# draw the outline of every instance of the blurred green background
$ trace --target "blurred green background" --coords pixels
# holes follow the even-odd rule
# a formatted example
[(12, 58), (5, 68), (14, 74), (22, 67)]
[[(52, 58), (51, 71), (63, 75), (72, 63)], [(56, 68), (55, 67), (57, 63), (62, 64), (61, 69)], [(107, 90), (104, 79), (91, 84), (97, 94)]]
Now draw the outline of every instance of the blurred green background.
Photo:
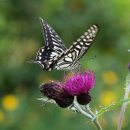
[[(41, 27), (38, 18), (41, 16), (55, 29), (68, 47), (87, 30), (87, 28), (93, 24), (98, 24), (100, 29), (99, 33), (92, 47), (82, 59), (81, 62), (83, 67), (94, 70), (96, 79), (96, 83), (95, 87), (91, 92), (92, 98), (91, 107), (94, 111), (100, 109), (100, 106), (104, 106), (114, 101), (120, 100), (123, 97), (125, 84), (125, 78), (128, 72), (128, 68), (129, 56), (128, 49), (130, 49), (130, 0), (106, 0), (108, 1), (100, 0), (57, 0), (38, 0), (40, 1), (32, 0), (0, 0), (0, 130), (61, 130), (81, 130), (95, 130), (94, 126), (86, 120), (87, 119), (79, 114), (75, 114), (72, 112), (65, 109), (61, 109), (54, 105), (47, 105), (47, 107), (43, 107), (41, 102), (37, 100), (41, 95), (39, 91), (39, 85), (50, 80), (58, 80), (62, 81), (64, 77), (64, 72), (55, 70), (50, 72), (46, 72), (41, 69), (39, 65), (29, 64), (25, 61), (35, 58), (36, 53), (39, 48), (44, 45), (44, 41)], [(104, 130), (116, 130), (120, 110), (120, 106), (114, 110), (106, 113), (99, 119)], [(125, 115), (123, 130), (130, 130), (130, 116), (129, 105)], [(92, 60), (87, 59), (94, 57), (96, 54), (96, 58)]]

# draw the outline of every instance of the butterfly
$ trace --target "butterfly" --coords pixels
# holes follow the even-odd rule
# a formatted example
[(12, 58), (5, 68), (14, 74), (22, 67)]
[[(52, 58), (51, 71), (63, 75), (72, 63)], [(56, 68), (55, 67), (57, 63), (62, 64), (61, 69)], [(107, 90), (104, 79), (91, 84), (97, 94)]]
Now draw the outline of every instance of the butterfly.
[(35, 63), (40, 65), (43, 69), (44, 70), (50, 71), (54, 69), (61, 70), (72, 70), (79, 66), (79, 61), (88, 50), (92, 44), (96, 36), (98, 31), (98, 27), (97, 25), (93, 25), (75, 42), (67, 49), (64, 43), (53, 28), (44, 20), (41, 17), (40, 19), (39, 17), (42, 28), (44, 36), (45, 44), (45, 46), (40, 48), (37, 53), (36, 57), (34, 60), (28, 61), (31, 63)]

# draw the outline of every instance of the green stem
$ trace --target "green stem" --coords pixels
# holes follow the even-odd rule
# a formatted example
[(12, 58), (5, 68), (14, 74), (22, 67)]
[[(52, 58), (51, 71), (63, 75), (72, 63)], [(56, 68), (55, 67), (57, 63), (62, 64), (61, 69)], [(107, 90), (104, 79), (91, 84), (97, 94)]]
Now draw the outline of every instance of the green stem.
[(102, 130), (102, 128), (98, 120), (99, 119), (95, 119), (93, 122), (95, 125), (97, 129), (98, 130)]
[(102, 130), (102, 128), (100, 124), (96, 115), (92, 112), (90, 107), (89, 104), (85, 107), (89, 113), (93, 116), (93, 122), (98, 130)]
[(80, 106), (77, 101), (76, 96), (73, 103), (73, 107), (79, 112), (85, 116), (92, 121), (93, 121), (94, 125), (96, 126), (97, 130), (102, 130), (102, 128), (99, 122), (98, 123), (98, 119), (97, 119), (95, 114), (90, 110), (92, 109), (88, 109), (89, 113), (88, 113), (80, 107)]
[[(128, 104), (128, 102), (124, 102), (122, 106), (119, 119), (118, 124), (117, 130), (121, 130), (122, 128), (123, 121), (125, 112)], [(128, 98), (130, 91), (130, 73), (129, 73), (126, 78), (126, 85), (124, 97), (124, 100), (128, 99)]]

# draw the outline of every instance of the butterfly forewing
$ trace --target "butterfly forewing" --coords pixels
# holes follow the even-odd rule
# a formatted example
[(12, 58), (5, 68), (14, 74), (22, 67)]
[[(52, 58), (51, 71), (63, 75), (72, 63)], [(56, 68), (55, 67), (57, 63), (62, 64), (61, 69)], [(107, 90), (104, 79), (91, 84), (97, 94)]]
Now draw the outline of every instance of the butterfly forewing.
[(85, 54), (92, 44), (95, 37), (98, 31), (98, 27), (95, 25), (94, 25), (90, 27), (77, 41), (72, 44), (72, 46), (60, 55), (57, 60), (55, 66), (56, 69), (69, 69), (71, 70), (75, 68), (75, 66), (77, 66), (79, 59)]
[(46, 21), (41, 18), (39, 18), (40, 20), (41, 25), (44, 33), (45, 43), (46, 46), (51, 49), (56, 50), (61, 53), (62, 52), (65, 50), (66, 50), (66, 48), (62, 40), (61, 39), (52, 27), (50, 27), (50, 25), (46, 23)]

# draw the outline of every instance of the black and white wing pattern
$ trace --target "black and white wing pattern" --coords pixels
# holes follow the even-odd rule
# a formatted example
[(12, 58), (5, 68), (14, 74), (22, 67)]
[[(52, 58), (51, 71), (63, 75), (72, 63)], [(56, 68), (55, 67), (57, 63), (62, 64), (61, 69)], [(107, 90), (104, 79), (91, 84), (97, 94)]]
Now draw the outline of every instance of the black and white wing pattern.
[(43, 31), (43, 35), (45, 39), (45, 46), (49, 47), (49, 49), (57, 50), (57, 52), (61, 52), (60, 53), (64, 51), (65, 50), (66, 50), (65, 44), (63, 42), (56, 32), (54, 30), (51, 26), (50, 28), (50, 24), (49, 26), (46, 21), (41, 18), (40, 19), (39, 17), (40, 21)]
[(71, 70), (75, 69), (78, 64), (79, 64), (79, 60), (88, 50), (93, 43), (93, 42), (98, 31), (98, 29), (97, 25), (94, 25), (90, 27), (79, 39), (70, 46), (70, 48), (63, 52), (60, 56), (56, 58), (50, 66), (50, 68), (54, 68), (60, 70)]
[(32, 63), (36, 63), (40, 65), (43, 69), (44, 70), (49, 70), (50, 63), (51, 65), (53, 60), (53, 59), (57, 57), (63, 52), (67, 49), (66, 48), (63, 42), (56, 32), (55, 32), (53, 28), (48, 25), (46, 21), (41, 18), (38, 19), (40, 19), (41, 27), (42, 25), (43, 34), (45, 42), (45, 46), (40, 48), (37, 53), (36, 57), (37, 58), (28, 62)]

